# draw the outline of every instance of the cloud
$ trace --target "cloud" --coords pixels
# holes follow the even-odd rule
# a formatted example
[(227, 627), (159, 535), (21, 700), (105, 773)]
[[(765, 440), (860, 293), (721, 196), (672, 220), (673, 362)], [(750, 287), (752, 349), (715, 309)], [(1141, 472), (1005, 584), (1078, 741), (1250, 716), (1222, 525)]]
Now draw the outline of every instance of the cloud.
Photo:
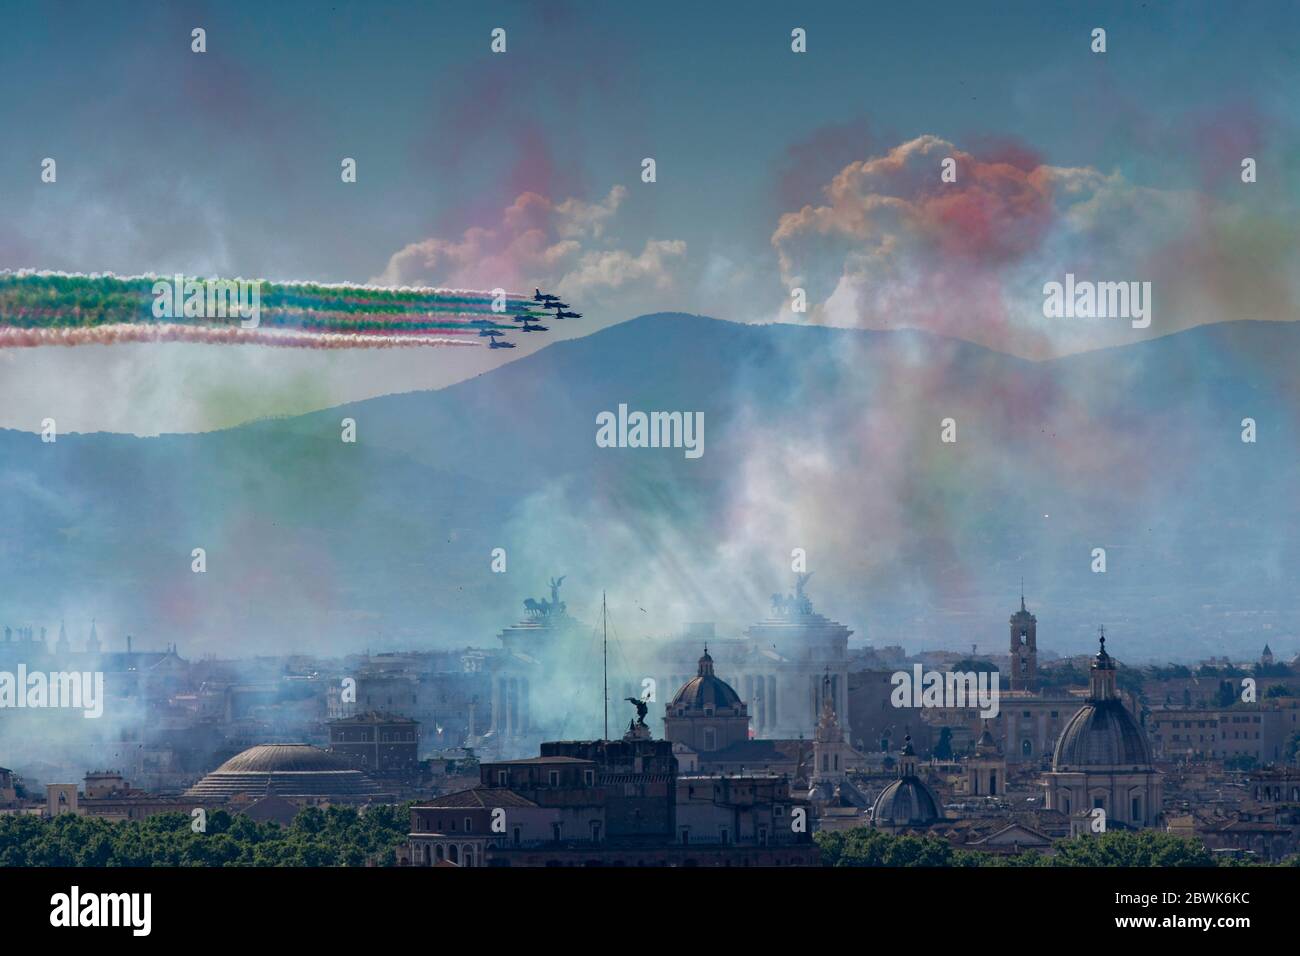
[(686, 243), (681, 240), (647, 240), (641, 253), (634, 255), (624, 251), (589, 252), (583, 255), (574, 269), (558, 284), (563, 288), (573, 290), (574, 294), (599, 289), (619, 289), (631, 284), (644, 283), (659, 288), (667, 288), (673, 284), (672, 268), (673, 262), (686, 254)]
[[(771, 239), (785, 285), (806, 289), (812, 322), (882, 329), (915, 326), (1033, 358), (1128, 342), (1206, 322), (1242, 317), (1279, 318), (1287, 317), (1295, 295), (1283, 256), (1276, 254), (1247, 261), (1231, 254), (1234, 242), (1224, 238), (1242, 230), (1241, 216), (1261, 224), (1268, 216), (1189, 190), (1162, 189), (1133, 183), (1118, 172), (1046, 165), (1024, 150), (992, 146), (975, 156), (938, 137), (926, 135), (901, 144), (881, 155), (847, 164), (823, 187), (821, 202), (782, 214)], [(1119, 318), (1059, 320), (1042, 316), (1043, 284), (1062, 280), (1067, 271), (1083, 281), (1151, 281), (1155, 306), (1151, 328), (1141, 332)], [(1241, 288), (1269, 290), (1251, 297), (1251, 315), (1238, 315)], [(956, 182), (943, 183), (940, 174), (944, 158), (955, 160)], [(1294, 231), (1270, 222), (1270, 230)]]
[(532, 190), (519, 194), (492, 225), (467, 227), (457, 238), (432, 237), (410, 244), (391, 256), (383, 273), (371, 281), (386, 285), (447, 285), (484, 288), (528, 289), (538, 285), (557, 289), (566, 296), (596, 296), (613, 291), (662, 291), (674, 287), (674, 268), (686, 254), (685, 241), (647, 239), (639, 251), (620, 247), (610, 230), (627, 195), (627, 188), (616, 184), (603, 199), (593, 202), (571, 197), (557, 202)]

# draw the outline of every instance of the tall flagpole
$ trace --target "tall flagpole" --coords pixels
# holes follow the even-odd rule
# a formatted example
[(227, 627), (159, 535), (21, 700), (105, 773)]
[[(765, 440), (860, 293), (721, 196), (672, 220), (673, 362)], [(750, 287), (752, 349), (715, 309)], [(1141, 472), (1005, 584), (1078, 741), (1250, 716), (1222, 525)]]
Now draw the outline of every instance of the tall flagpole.
[(607, 655), (607, 613), (605, 592), (602, 590), (602, 613), (603, 635), (603, 665), (604, 705), (604, 739), (609, 740), (608, 717), (608, 678)]

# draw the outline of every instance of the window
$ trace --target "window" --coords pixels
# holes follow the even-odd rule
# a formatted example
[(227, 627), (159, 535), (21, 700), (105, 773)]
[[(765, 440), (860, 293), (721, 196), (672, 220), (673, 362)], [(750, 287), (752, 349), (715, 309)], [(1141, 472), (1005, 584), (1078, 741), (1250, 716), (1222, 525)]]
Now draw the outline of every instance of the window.
[(765, 826), (758, 826), (758, 841), (760, 846), (766, 846), (768, 842), (768, 828)]
[(552, 836), (554, 841), (558, 842), (561, 838), (561, 822), (552, 822)]
[(550, 787), (558, 787), (560, 779), (559, 771), (553, 770), (549, 772), (548, 778)]
[(680, 831), (681, 843), (685, 845), (689, 844), (689, 828), (683, 826)]
[(594, 820), (590, 822), (591, 832), (591, 837), (593, 842), (600, 842), (601, 838), (601, 822)]
[(512, 836), (514, 845), (518, 846), (521, 842), (521, 828), (515, 825)]
[(504, 770), (499, 770), (497, 774), (498, 785), (503, 787), (508, 785), (508, 771)]
[(464, 829), (468, 834), (472, 829), (472, 820), (469, 816), (464, 819)]
[(587, 787), (594, 786), (595, 780), (595, 770), (586, 770), (584, 773), (584, 781)]
[(730, 841), (729, 840), (730, 833), (728, 827), (720, 827), (720, 843), (724, 845), (728, 845)]

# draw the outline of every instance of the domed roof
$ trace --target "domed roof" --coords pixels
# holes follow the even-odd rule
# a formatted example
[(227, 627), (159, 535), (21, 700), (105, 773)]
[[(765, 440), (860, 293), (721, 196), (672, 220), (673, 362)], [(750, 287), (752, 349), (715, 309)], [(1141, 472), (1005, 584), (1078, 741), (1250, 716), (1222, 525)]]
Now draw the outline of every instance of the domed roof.
[(941, 816), (938, 804), (932, 792), (919, 778), (908, 776), (894, 781), (881, 792), (873, 804), (872, 819), (877, 826), (926, 826), (938, 820)]
[(904, 740), (904, 745), (899, 753), (899, 778), (890, 784), (877, 796), (872, 808), (872, 819), (875, 826), (910, 827), (926, 826), (939, 819), (942, 815), (938, 802), (932, 791), (916, 774), (917, 760), (910, 733), (906, 733)]
[(345, 757), (305, 744), (266, 744), (252, 747), (229, 759), (186, 791), (185, 796), (223, 798), (241, 794), (257, 794), (274, 793), (281, 796), (366, 797), (380, 792), (378, 785), (370, 777), (356, 769)]
[(1052, 764), (1055, 771), (1086, 767), (1150, 767), (1151, 751), (1146, 735), (1119, 699), (1088, 701), (1068, 722), (1056, 744)]
[(679, 689), (669, 706), (670, 710), (684, 707), (690, 709), (718, 709), (743, 707), (739, 696), (731, 686), (713, 674), (713, 661), (706, 648), (703, 655), (699, 660), (699, 673)]
[(1151, 750), (1145, 734), (1118, 696), (1115, 663), (1105, 649), (1105, 637), (1102, 629), (1099, 650), (1090, 667), (1090, 692), (1087, 701), (1066, 725), (1057, 741), (1053, 756), (1052, 766), (1054, 771), (1093, 767), (1141, 767), (1149, 769), (1151, 764)]
[(252, 747), (231, 758), (221, 765), (215, 772), (278, 772), (346, 771), (355, 769), (346, 759), (338, 755), (307, 744), (266, 744)]

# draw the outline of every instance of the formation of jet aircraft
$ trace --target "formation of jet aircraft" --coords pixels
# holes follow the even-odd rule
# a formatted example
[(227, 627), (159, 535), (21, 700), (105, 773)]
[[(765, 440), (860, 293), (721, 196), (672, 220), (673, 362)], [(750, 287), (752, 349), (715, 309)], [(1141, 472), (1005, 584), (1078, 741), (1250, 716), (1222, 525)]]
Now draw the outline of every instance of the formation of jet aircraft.
[(568, 311), (569, 305), (561, 301), (558, 296), (541, 292), (540, 288), (535, 288), (534, 301), (540, 303), (543, 308), (552, 308), (556, 311), (551, 317), (555, 319), (582, 318), (582, 313)]
[[(542, 292), (540, 288), (536, 288), (532, 301), (521, 310), (510, 314), (510, 318), (522, 332), (549, 332), (549, 327), (540, 323), (546, 319), (562, 320), (582, 317), (581, 313), (568, 311), (570, 307), (556, 295)], [(503, 340), (504, 332), (500, 330), (505, 327), (487, 319), (476, 319), (468, 324), (478, 327), (478, 336), (490, 338), (490, 348), (514, 348), (516, 344)]]

